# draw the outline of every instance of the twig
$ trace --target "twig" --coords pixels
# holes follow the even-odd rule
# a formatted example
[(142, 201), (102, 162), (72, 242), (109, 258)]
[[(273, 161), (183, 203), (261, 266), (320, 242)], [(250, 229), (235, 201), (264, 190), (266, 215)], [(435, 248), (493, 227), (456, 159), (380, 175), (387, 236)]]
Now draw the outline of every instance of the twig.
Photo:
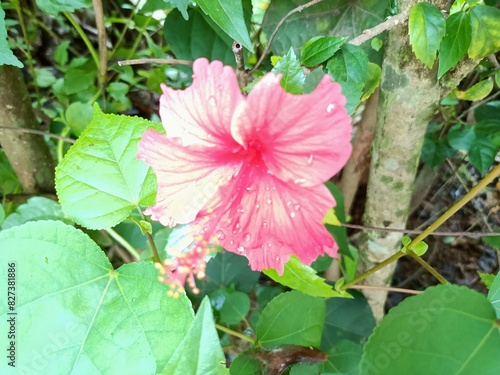
[(49, 133), (43, 131), (25, 128), (15, 128), (4, 126), (0, 126), (0, 129), (4, 130), (8, 130), (17, 131), (24, 133), (28, 133), (46, 136), (64, 141), (68, 143), (75, 143), (75, 140), (73, 139), (58, 135), (57, 134)]
[(353, 285), (348, 288), (353, 289), (363, 289), (382, 290), (389, 291), (408, 294), (420, 294), (423, 292), (421, 291), (408, 289), (393, 287), (376, 286), (364, 285)]
[(290, 17), (294, 14), (319, 3), (324, 0), (314, 0), (299, 6), (293, 9), (282, 18), (279, 22), (271, 35), (268, 40), (268, 42), (261, 55), (255, 66), (248, 72), (251, 74), (257, 70), (264, 60), (276, 35), (281, 27), (289, 17)]
[(165, 64), (176, 65), (174, 64), (183, 65), (187, 65), (189, 66), (193, 64), (193, 61), (175, 59), (163, 58), (165, 59), (159, 58), (145, 58), (143, 59), (138, 59), (126, 60), (118, 61), (118, 66), (133, 65), (148, 64), (152, 63)]
[(235, 57), (236, 63), (236, 71), (239, 83), (241, 88), (242, 88), (246, 87), (247, 83), (247, 73), (245, 69), (244, 59), (243, 52), (243, 48), (241, 44), (236, 41), (234, 41), (232, 47), (232, 51)]
[[(341, 225), (348, 228), (364, 230), (382, 231), (389, 232), (405, 233), (414, 234), (420, 234), (424, 232), (423, 230), (400, 229), (394, 228), (390, 228), (376, 227), (360, 225), (353, 224), (341, 223)], [(444, 232), (446, 231), (439, 232), (437, 231), (430, 234), (430, 235), (435, 236), (453, 236), (451, 237), (461, 236), (473, 238), (479, 238), (489, 236), (500, 236), (500, 232), (479, 233), (469, 232)]]
[(485, 104), (485, 103), (489, 102), (499, 96), (500, 96), (500, 91), (497, 91), (497, 92), (486, 98), (482, 100), (478, 101), (473, 105), (468, 108), (467, 110), (463, 111), (461, 115), (457, 118), (459, 119), (463, 119), (466, 116), (472, 111), (476, 109), (478, 107)]
[(98, 33), (99, 57), (99, 83), (101, 87), (103, 93), (105, 92), (104, 87), (106, 81), (108, 56), (106, 31), (104, 23), (104, 16), (102, 2), (101, 0), (93, 0), (93, 5), (95, 13), (96, 24)]
[(349, 41), (349, 44), (352, 44), (358, 46), (379, 34), (396, 26), (403, 23), (407, 21), (408, 15), (408, 11), (403, 11), (397, 15), (392, 17), (388, 17), (385, 21), (374, 27), (373, 28), (364, 30), (362, 34)]

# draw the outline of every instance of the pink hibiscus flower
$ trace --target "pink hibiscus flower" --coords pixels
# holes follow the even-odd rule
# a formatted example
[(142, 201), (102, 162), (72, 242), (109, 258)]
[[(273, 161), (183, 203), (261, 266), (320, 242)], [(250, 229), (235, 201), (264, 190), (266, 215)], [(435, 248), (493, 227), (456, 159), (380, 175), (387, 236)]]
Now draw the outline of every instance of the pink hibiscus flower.
[(221, 244), (224, 249), (247, 257), (252, 270), (274, 268), (281, 274), (291, 255), (295, 254), (304, 264), (308, 264), (324, 253), (336, 257), (338, 247), (321, 222), (327, 210), (335, 205), (335, 200), (323, 183), (337, 173), (345, 164), (351, 153), (351, 121), (345, 109), (346, 98), (341, 94), (341, 87), (326, 74), (312, 94), (294, 96), (284, 91), (280, 84), (281, 76), (269, 72), (255, 85), (248, 97), (242, 96), (234, 70), (218, 61), (210, 63), (205, 59), (197, 59), (193, 66), (193, 84), (185, 90), (174, 90), (162, 84), (163, 95), (160, 100), (160, 113), (166, 136), (152, 130), (145, 131), (139, 145), (138, 158), (147, 162), (157, 175), (158, 187), (156, 204), (145, 212), (166, 226), (191, 223), (196, 245), (189, 253), (179, 254), (175, 261), (168, 261), (162, 268), (167, 281), (181, 285), (187, 280), (194, 288), (194, 276), (204, 276), (204, 259), (210, 244)]

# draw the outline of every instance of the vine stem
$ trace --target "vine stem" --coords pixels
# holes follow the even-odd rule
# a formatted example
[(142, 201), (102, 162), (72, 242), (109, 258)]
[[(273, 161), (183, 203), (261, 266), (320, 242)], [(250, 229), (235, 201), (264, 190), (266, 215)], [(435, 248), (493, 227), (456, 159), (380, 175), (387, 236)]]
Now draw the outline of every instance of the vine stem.
[(147, 238), (152, 250), (154, 258), (156, 263), (161, 263), (161, 260), (158, 253), (156, 245), (152, 236), (151, 233), (147, 232), (146, 233)]
[(105, 229), (105, 231), (124, 248), (135, 258), (140, 261), (140, 256), (138, 252), (134, 249), (132, 245), (128, 242), (114, 230), (111, 228)]
[(98, 70), (100, 69), (100, 64), (99, 57), (91, 42), (81, 27), (71, 13), (67, 12), (62, 12), (75, 29), (85, 44), (89, 51), (93, 59), (94, 60)]
[(222, 331), (231, 335), (237, 337), (241, 339), (249, 342), (253, 344), (255, 344), (255, 340), (254, 339), (250, 337), (228, 328), (216, 323), (215, 325), (218, 330)]
[[(473, 198), (477, 195), (490, 183), (497, 177), (500, 175), (500, 164), (499, 164), (494, 168), (476, 185), (425, 230), (407, 245), (408, 253), (432, 274), (442, 283), (447, 283), (447, 281), (433, 268), (416, 254), (412, 250), (416, 245), (420, 243)], [(345, 284), (338, 289), (344, 291), (363, 280), (367, 277), (393, 262), (406, 255), (404, 252), (399, 251), (359, 276), (350, 282)]]

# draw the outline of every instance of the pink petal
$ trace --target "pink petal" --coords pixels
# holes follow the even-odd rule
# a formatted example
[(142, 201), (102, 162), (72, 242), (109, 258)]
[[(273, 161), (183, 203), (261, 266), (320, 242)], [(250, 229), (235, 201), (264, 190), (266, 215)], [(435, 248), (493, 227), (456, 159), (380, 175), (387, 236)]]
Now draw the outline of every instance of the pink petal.
[(329, 76), (325, 75), (313, 93), (306, 95), (293, 95), (284, 91), (280, 85), (280, 76), (269, 73), (258, 82), (248, 96), (246, 102), (238, 107), (231, 125), (231, 129), (234, 139), (246, 148), (256, 143), (261, 144), (262, 156), (270, 172), (283, 181), (291, 181), (306, 186), (312, 186), (324, 182), (339, 171), (346, 163), (352, 151), (351, 140), (351, 120), (344, 107), (346, 100), (342, 94), (340, 85), (333, 82)]
[(165, 226), (173, 226), (178, 223), (183, 224), (192, 222), (200, 210), (207, 205), (217, 192), (220, 186), (226, 183), (239, 168), (238, 164), (224, 163), (228, 157), (225, 152), (196, 145), (188, 146), (179, 145), (176, 141), (169, 138), (151, 129), (144, 133), (140, 142), (137, 157), (150, 165), (157, 176), (158, 188), (155, 206), (148, 208), (147, 214), (151, 214), (154, 220), (158, 220)]
[(295, 184), (288, 184), (267, 173), (264, 166), (253, 166), (240, 171), (237, 182), (233, 182), (221, 190), (222, 199), (233, 199), (230, 208), (225, 211), (218, 224), (216, 234), (222, 246), (227, 250), (248, 257), (251, 269), (258, 270), (274, 268), (281, 274), (285, 263), (293, 253), (305, 264), (309, 264), (325, 252), (332, 256), (336, 256), (337, 245), (322, 223), (327, 210), (335, 205), (335, 200), (323, 184), (312, 187), (305, 187)]
[(162, 84), (163, 94), (160, 99), (160, 116), (168, 137), (179, 137), (184, 145), (194, 144), (215, 145), (225, 144), (232, 141), (230, 133), (230, 125), (234, 110), (244, 98), (240, 91), (235, 73), (231, 67), (222, 65), (221, 61), (215, 61), (209, 64), (208, 60), (202, 58), (195, 61), (193, 67), (193, 83), (186, 90), (174, 90)]

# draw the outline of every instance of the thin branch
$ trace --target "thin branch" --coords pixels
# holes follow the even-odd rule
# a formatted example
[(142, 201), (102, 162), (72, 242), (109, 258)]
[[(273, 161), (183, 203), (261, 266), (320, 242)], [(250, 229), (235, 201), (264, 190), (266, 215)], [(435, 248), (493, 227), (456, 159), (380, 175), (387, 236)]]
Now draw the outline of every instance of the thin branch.
[(422, 291), (407, 289), (403, 288), (391, 287), (378, 286), (362, 285), (353, 285), (348, 288), (353, 289), (364, 289), (381, 290), (409, 294), (413, 294), (417, 295), (422, 293)]
[(5, 130), (9, 130), (39, 135), (46, 136), (64, 141), (68, 143), (75, 143), (74, 139), (69, 138), (55, 134), (33, 129), (23, 128), (15, 128), (3, 126), (0, 126), (0, 129)]
[(458, 119), (462, 119), (467, 116), (470, 112), (475, 110), (478, 107), (500, 96), (500, 91), (497, 91), (497, 92), (482, 100), (478, 101), (467, 109), (468, 110), (463, 111), (462, 113), (458, 118)]
[(248, 72), (251, 74), (257, 70), (264, 60), (276, 35), (281, 27), (286, 21), (290, 17), (294, 14), (300, 12), (305, 9), (317, 4), (324, 0), (314, 0), (299, 6), (293, 9), (282, 18), (279, 22), (271, 35), (268, 40), (268, 42), (261, 55), (255, 66)]
[(395, 16), (389, 17), (383, 22), (373, 28), (364, 30), (362, 34), (349, 41), (349, 44), (352, 44), (358, 46), (362, 44), (372, 38), (400, 24), (405, 23), (408, 18), (408, 11), (402, 11), (401, 13)]
[[(367, 230), (379, 231), (390, 232), (404, 233), (415, 234), (420, 234), (424, 232), (423, 230), (400, 229), (394, 228), (389, 228), (366, 226), (362, 225), (350, 224), (342, 223), (341, 226), (354, 229)], [(429, 234), (435, 236), (450, 236), (454, 237), (461, 236), (473, 238), (479, 238), (489, 236), (500, 236), (500, 232), (479, 233), (477, 232), (444, 232), (446, 231), (439, 232), (437, 231)]]
[(126, 60), (118, 61), (118, 65), (121, 66), (132, 65), (149, 64), (153, 63), (162, 64), (176, 65), (174, 64), (183, 65), (187, 65), (189, 66), (193, 64), (193, 61), (174, 59), (164, 58), (145, 58), (143, 59), (138, 59)]
[(242, 88), (246, 87), (247, 83), (247, 72), (245, 69), (244, 59), (243, 52), (243, 48), (241, 44), (236, 41), (234, 41), (232, 47), (232, 51), (235, 57), (236, 63), (236, 71), (239, 83), (241, 88)]
[(105, 92), (104, 87), (106, 81), (107, 69), (108, 55), (107, 42), (107, 38), (106, 31), (104, 23), (104, 17), (102, 1), (100, 0), (93, 0), (93, 5), (95, 13), (95, 17), (98, 34), (99, 58), (99, 83), (103, 93)]

